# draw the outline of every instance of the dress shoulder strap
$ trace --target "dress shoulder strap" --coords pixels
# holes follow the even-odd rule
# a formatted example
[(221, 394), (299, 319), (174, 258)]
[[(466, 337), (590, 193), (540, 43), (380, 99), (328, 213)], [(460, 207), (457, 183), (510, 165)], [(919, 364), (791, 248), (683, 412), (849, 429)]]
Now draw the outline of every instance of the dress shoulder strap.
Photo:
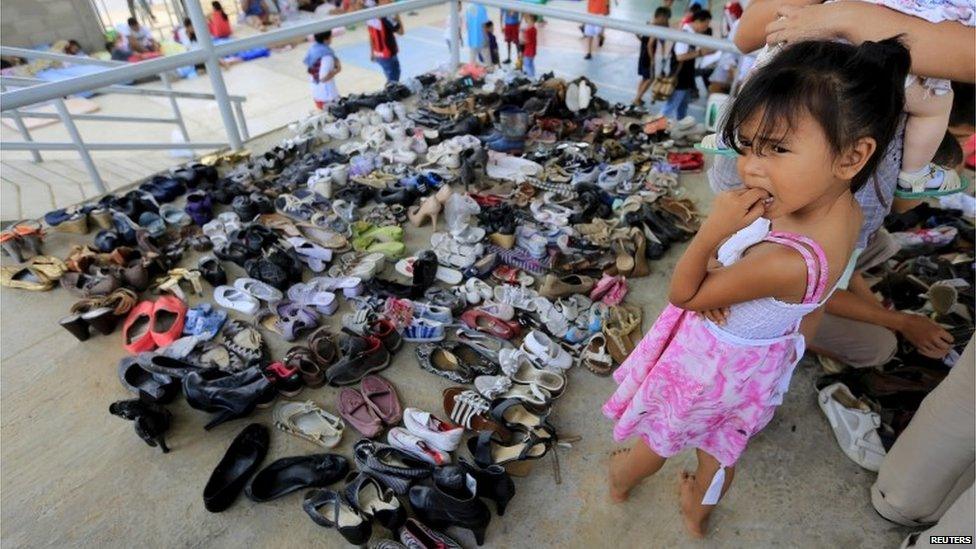
[(808, 273), (807, 282), (803, 303), (818, 303), (822, 298), (826, 289), (828, 273), (828, 264), (822, 247), (815, 241), (805, 236), (794, 233), (778, 231), (772, 231), (763, 239), (795, 249), (803, 258), (806, 264)]

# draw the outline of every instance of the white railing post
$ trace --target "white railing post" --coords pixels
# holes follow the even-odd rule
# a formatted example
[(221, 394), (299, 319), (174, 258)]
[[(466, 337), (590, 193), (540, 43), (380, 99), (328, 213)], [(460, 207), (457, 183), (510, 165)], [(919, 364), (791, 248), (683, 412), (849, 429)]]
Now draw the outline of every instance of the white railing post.
[(458, 4), (458, 0), (448, 0), (449, 4), (449, 25), (451, 34), (450, 45), (450, 67), (453, 71), (457, 68), (460, 62), (460, 12)]
[(243, 139), (246, 141), (250, 140), (250, 136), (244, 111), (243, 110), (242, 103), (239, 101), (234, 101), (234, 107), (240, 127), (240, 129)]
[(85, 166), (87, 171), (99, 193), (104, 194), (108, 191), (87, 148), (86, 147), (65, 103), (61, 97), (53, 101), (61, 119)]
[[(190, 139), (186, 125), (180, 109), (174, 95), (170, 94), (169, 97), (169, 101), (178, 127), (182, 135), (184, 142), (189, 142)], [(166, 90), (172, 90), (170, 79), (166, 72), (160, 74), (161, 80)]]
[[(13, 109), (11, 112), (11, 116), (19, 132), (26, 142), (34, 142), (26, 126), (21, 117), (18, 109)], [(31, 150), (31, 155), (35, 163), (39, 163), (43, 162), (43, 158), (41, 157), (40, 152), (36, 150)], [(0, 92), (5, 92), (7, 87), (0, 83)]]
[(206, 53), (205, 65), (228, 139), (233, 150), (242, 150), (243, 144), (235, 120), (225, 83), (223, 79), (218, 56), (215, 52), (213, 42), (199, 0), (188, 0), (186, 4), (194, 29), (199, 47)]

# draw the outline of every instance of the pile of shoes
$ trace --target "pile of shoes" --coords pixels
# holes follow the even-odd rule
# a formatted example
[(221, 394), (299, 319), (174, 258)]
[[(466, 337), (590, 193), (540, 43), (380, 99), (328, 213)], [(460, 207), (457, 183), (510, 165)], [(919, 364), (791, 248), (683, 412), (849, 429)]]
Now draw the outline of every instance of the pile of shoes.
[(896, 357), (879, 368), (853, 370), (838, 362), (820, 357), (828, 373), (818, 380), (819, 402), (843, 451), (854, 461), (868, 470), (877, 471), (885, 454), (908, 424), (922, 401), (945, 377), (974, 333), (974, 223), (960, 210), (939, 208), (925, 202), (901, 214), (891, 213), (884, 223), (900, 250), (892, 259), (865, 274), (873, 281), (872, 290), (881, 297), (886, 307), (927, 317), (945, 329), (953, 339), (953, 348), (944, 359), (929, 358), (901, 337)]
[[(670, 247), (691, 238), (701, 222), (695, 204), (680, 196), (679, 171), (694, 168), (694, 157), (669, 157), (670, 132), (687, 137), (696, 127), (644, 116), (638, 109), (609, 109), (586, 78), (567, 82), (547, 74), (537, 81), (500, 70), (479, 78), (424, 75), (373, 94), (347, 97), (323, 113), (294, 124), (295, 135), (261, 155), (239, 152), (214, 155), (156, 176), (126, 194), (106, 196), (93, 205), (51, 212), (40, 222), (19, 223), (0, 234), (3, 250), (19, 266), (2, 268), (0, 283), (13, 288), (48, 290), (59, 284), (80, 298), (60, 323), (81, 341), (120, 329), (127, 356), (118, 366), (119, 380), (135, 398), (112, 404), (111, 413), (132, 421), (141, 439), (168, 452), (164, 435), (176, 417), (165, 407), (181, 394), (191, 408), (207, 415), (207, 430), (269, 408), (274, 427), (323, 449), (340, 448), (350, 429), (362, 436), (347, 456), (329, 453), (287, 457), (260, 469), (272, 441), (267, 426), (248, 424), (232, 442), (204, 489), (204, 507), (216, 513), (231, 506), (241, 491), (257, 503), (308, 488), (301, 506), (316, 524), (335, 529), (351, 543), (364, 544), (380, 526), (411, 547), (458, 547), (441, 529), (452, 526), (470, 530), (481, 545), (492, 516), (485, 499), (501, 514), (515, 493), (514, 476), (523, 475), (567, 437), (552, 423), (555, 402), (567, 391), (576, 365), (604, 377), (632, 351), (641, 337), (642, 310), (625, 303), (631, 278), (647, 276)], [(406, 341), (419, 369), (447, 380), (441, 412), (403, 406), (387, 370)], [(64, 260), (42, 254), (43, 239), (75, 244)], [(98, 227), (90, 243), (78, 240)]]

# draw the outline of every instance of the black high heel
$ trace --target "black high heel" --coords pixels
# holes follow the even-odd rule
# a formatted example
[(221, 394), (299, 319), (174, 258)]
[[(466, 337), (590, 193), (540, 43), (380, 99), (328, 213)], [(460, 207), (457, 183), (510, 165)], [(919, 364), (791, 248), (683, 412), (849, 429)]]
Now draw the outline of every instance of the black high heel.
[(164, 407), (145, 402), (139, 399), (113, 402), (108, 409), (111, 414), (134, 422), (134, 427), (137, 434), (151, 447), (159, 446), (163, 453), (168, 453), (169, 449), (166, 444), (164, 436), (171, 423), (172, 414)]
[(183, 387), (187, 402), (193, 408), (213, 413), (216, 413), (204, 429), (209, 430), (225, 422), (249, 415), (259, 403), (266, 402), (274, 391), (273, 385), (264, 377), (259, 369), (254, 367), (232, 375), (222, 376), (220, 372), (190, 372), (183, 379)]
[(465, 471), (477, 480), (477, 495), (481, 498), (489, 499), (495, 502), (497, 515), (503, 516), (508, 503), (515, 496), (515, 486), (510, 476), (501, 465), (490, 465), (483, 468), (463, 458), (459, 458), (458, 462)]
[(492, 517), (487, 507), (477, 496), (477, 480), (458, 466), (447, 466), (434, 469), (432, 486), (414, 486), (410, 489), (409, 498), (411, 506), (423, 522), (437, 529), (453, 526), (470, 530), (474, 535), (479, 546), (484, 543), (486, 529)]

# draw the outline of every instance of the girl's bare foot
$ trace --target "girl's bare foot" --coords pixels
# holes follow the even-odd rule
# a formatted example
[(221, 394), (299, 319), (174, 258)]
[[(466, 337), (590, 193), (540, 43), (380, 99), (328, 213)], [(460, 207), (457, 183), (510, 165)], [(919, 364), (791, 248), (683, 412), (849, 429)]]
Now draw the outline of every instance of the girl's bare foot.
[(608, 469), (608, 477), (609, 493), (611, 501), (615, 503), (623, 503), (628, 499), (630, 487), (625, 487), (626, 482), (621, 481), (620, 474), (621, 462), (626, 456), (630, 452), (630, 448), (614, 450), (610, 455)]
[(682, 471), (679, 476), (680, 502), (681, 511), (686, 529), (691, 537), (696, 538), (703, 538), (705, 534), (704, 524), (705, 518), (702, 514), (702, 509), (700, 504), (696, 499), (694, 488), (696, 479), (695, 475), (686, 471)]

